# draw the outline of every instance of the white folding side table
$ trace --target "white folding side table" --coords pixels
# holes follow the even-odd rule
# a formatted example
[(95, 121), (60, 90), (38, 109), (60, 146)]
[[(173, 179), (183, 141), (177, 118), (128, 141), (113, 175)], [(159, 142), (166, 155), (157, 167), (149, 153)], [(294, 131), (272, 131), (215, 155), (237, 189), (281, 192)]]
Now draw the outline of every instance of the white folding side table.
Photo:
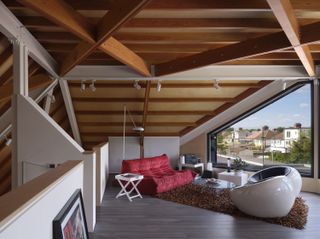
[[(120, 174), (115, 176), (116, 179), (120, 185), (122, 189), (121, 190), (117, 195), (116, 198), (126, 195), (130, 202), (132, 202), (132, 199), (138, 197), (142, 198), (142, 196), (137, 188), (138, 184), (141, 182), (144, 177), (143, 175), (128, 173), (124, 173), (126, 174)], [(129, 195), (134, 191), (136, 191), (136, 195), (132, 196)], [(128, 192), (127, 189), (127, 188), (130, 184), (132, 187)], [(123, 182), (124, 181), (127, 183), (123, 184)]]

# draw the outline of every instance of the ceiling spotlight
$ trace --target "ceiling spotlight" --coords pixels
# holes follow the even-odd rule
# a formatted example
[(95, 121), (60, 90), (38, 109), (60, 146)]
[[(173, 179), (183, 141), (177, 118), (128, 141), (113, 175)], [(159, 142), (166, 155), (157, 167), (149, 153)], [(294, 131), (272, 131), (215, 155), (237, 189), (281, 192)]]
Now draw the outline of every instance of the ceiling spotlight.
[(215, 89), (219, 89), (220, 87), (219, 82), (216, 80), (213, 81), (213, 86)]
[(5, 145), (8, 146), (10, 146), (12, 142), (12, 139), (7, 137), (6, 135), (5, 139), (6, 139)]
[(92, 80), (91, 85), (90, 83), (89, 87), (94, 93), (96, 91), (95, 82), (95, 80)]
[(141, 85), (139, 85), (139, 80), (135, 80), (133, 86), (138, 90), (140, 90), (141, 89)]
[(81, 81), (80, 91), (85, 91), (86, 87), (84, 79), (83, 81)]
[(51, 104), (53, 104), (57, 101), (56, 100), (55, 96), (50, 94), (50, 95), (47, 96), (51, 99)]
[(159, 81), (158, 79), (157, 86), (156, 88), (158, 93), (161, 91), (161, 84), (160, 79)]
[(287, 86), (287, 82), (285, 81), (283, 81), (283, 84), (282, 88), (283, 86), (283, 91), (286, 90)]

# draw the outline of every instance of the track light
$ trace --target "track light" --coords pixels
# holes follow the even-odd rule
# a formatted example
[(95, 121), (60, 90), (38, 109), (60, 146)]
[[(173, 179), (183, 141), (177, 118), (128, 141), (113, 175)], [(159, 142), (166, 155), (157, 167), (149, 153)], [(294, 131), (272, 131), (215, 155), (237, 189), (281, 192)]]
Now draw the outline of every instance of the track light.
[(141, 85), (139, 85), (139, 80), (135, 80), (133, 86), (138, 90), (140, 90), (141, 89)]
[(219, 88), (220, 90), (220, 86), (218, 81), (216, 80), (214, 80), (213, 83), (213, 87), (218, 90)]
[(86, 87), (84, 79), (83, 81), (81, 81), (80, 91), (85, 91)]
[(56, 100), (55, 96), (50, 94), (50, 95), (47, 96), (51, 99), (51, 104), (53, 104), (57, 101)]
[(158, 93), (161, 91), (161, 84), (160, 79), (159, 81), (158, 79), (157, 86), (156, 88)]
[(12, 139), (7, 137), (6, 135), (5, 137), (6, 141), (5, 144), (6, 146), (10, 146), (12, 142)]
[(285, 91), (287, 86), (287, 82), (285, 81), (283, 81), (283, 84), (282, 88), (283, 86), (283, 91)]
[(89, 87), (94, 93), (96, 91), (95, 82), (95, 80), (92, 80), (91, 85), (90, 83)]

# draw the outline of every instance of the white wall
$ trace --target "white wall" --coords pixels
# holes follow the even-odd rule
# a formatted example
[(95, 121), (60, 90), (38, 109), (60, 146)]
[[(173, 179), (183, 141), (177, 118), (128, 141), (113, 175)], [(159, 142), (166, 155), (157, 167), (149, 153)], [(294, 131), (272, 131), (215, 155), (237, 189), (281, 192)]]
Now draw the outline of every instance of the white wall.
[[(18, 145), (17, 158), (19, 168), (18, 172), (22, 172), (22, 162), (29, 162), (40, 165), (55, 164), (60, 164), (69, 160), (85, 160), (85, 175), (84, 179), (85, 183), (84, 190), (84, 202), (86, 210), (88, 229), (93, 232), (95, 221), (95, 186), (92, 189), (92, 184), (95, 185), (95, 155), (93, 152), (87, 154), (81, 146), (80, 146), (40, 107), (30, 98), (22, 96), (18, 96), (18, 134), (17, 141)], [(29, 164), (24, 170), (24, 183), (47, 171), (48, 169)], [(21, 174), (20, 179), (21, 181), (22, 175)]]
[[(180, 137), (145, 137), (144, 143), (145, 157), (157, 156), (158, 155), (167, 154), (173, 166), (176, 166), (178, 161), (180, 150)], [(110, 173), (118, 173), (121, 171), (122, 157), (122, 137), (109, 137), (109, 157)], [(140, 152), (139, 137), (126, 137), (126, 154), (125, 159), (135, 159), (140, 158)]]
[(103, 143), (93, 148), (96, 154), (96, 204), (98, 207), (101, 203), (103, 198), (107, 183), (109, 172), (109, 143)]
[(80, 164), (77, 166), (51, 186), (46, 189), (40, 194), (34, 197), (31, 202), (24, 206), (24, 209), (20, 209), (6, 224), (0, 224), (0, 239), (16, 239), (21, 238), (44, 239), (53, 239), (52, 225), (52, 221), (60, 211), (76, 189), (83, 189), (83, 164)]

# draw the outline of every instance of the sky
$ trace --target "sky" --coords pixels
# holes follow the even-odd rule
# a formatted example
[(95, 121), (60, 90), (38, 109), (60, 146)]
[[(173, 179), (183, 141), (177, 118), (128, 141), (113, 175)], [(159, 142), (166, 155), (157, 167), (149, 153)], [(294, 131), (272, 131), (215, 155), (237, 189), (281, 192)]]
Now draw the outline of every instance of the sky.
[(279, 127), (290, 127), (297, 123), (301, 123), (303, 127), (310, 127), (311, 123), (311, 103), (310, 90), (311, 86), (308, 84), (295, 91), (270, 105), (257, 112), (230, 127), (238, 128), (241, 127), (247, 129), (255, 129), (259, 128), (261, 129), (264, 125), (268, 125), (271, 129)]

